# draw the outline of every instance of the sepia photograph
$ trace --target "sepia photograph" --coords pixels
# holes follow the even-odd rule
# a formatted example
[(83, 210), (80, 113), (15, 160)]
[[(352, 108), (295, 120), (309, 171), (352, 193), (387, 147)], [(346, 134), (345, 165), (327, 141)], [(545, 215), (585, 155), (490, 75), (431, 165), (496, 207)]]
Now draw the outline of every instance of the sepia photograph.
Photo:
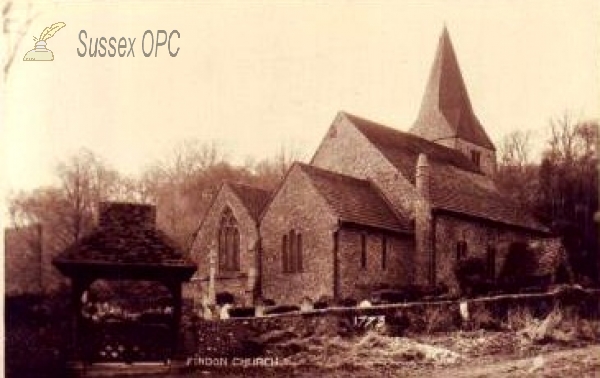
[(114, 1), (10, 0), (2, 2), (2, 79), (1, 116), (3, 307), (3, 376), (10, 378), (114, 377), (354, 377), (600, 377), (600, 215), (599, 204), (600, 90), (600, 3), (592, 0), (552, 1), (525, 0), (331, 1)]

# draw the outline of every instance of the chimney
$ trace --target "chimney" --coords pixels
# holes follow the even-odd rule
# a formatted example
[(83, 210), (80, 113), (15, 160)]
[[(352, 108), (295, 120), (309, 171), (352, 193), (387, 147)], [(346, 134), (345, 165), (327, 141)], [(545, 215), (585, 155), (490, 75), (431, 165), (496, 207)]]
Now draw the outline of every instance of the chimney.
[(433, 244), (432, 215), (431, 210), (430, 193), (431, 176), (427, 156), (421, 152), (418, 157), (416, 168), (415, 180), (415, 184), (419, 197), (415, 204), (415, 232), (416, 252), (414, 258), (414, 264), (415, 268), (413, 280), (417, 285), (431, 285), (435, 284), (435, 260)]
[(416, 187), (417, 191), (424, 199), (429, 200), (430, 198), (430, 168), (427, 157), (424, 153), (420, 153), (418, 157), (416, 169), (415, 180)]
[(100, 228), (113, 228), (136, 227), (147, 229), (151, 229), (155, 227), (156, 213), (156, 209), (153, 205), (130, 203), (108, 202), (99, 202), (99, 219), (98, 223)]

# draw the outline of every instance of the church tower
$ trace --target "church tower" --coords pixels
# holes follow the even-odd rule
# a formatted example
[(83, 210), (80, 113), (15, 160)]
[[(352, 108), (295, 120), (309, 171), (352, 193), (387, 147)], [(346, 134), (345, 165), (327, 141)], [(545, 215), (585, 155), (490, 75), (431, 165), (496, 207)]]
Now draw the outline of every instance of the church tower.
[(423, 98), (418, 117), (410, 132), (423, 138), (451, 148), (459, 150), (480, 167), (481, 171), (487, 175), (493, 175), (496, 169), (496, 149), (478, 119), (474, 113), (450, 38), (448, 31), (444, 26)]

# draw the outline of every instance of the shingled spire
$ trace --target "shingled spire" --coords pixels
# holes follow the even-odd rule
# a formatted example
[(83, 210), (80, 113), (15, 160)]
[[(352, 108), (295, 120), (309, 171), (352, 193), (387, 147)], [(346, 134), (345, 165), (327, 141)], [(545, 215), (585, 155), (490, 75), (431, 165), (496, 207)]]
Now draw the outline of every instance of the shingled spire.
[(443, 144), (449, 147), (458, 148), (457, 143), (460, 139), (489, 150), (495, 151), (495, 147), (474, 113), (450, 38), (447, 28), (444, 27), (430, 74), (418, 118), (410, 132), (423, 138)]

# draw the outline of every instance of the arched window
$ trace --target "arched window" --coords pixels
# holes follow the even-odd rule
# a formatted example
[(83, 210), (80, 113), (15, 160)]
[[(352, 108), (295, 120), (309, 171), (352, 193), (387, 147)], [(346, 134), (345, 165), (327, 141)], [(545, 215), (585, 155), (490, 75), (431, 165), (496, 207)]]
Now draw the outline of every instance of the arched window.
[(240, 271), (240, 236), (236, 220), (230, 208), (229, 207), (224, 210), (222, 215), (219, 230), (219, 266), (220, 270), (229, 271)]

